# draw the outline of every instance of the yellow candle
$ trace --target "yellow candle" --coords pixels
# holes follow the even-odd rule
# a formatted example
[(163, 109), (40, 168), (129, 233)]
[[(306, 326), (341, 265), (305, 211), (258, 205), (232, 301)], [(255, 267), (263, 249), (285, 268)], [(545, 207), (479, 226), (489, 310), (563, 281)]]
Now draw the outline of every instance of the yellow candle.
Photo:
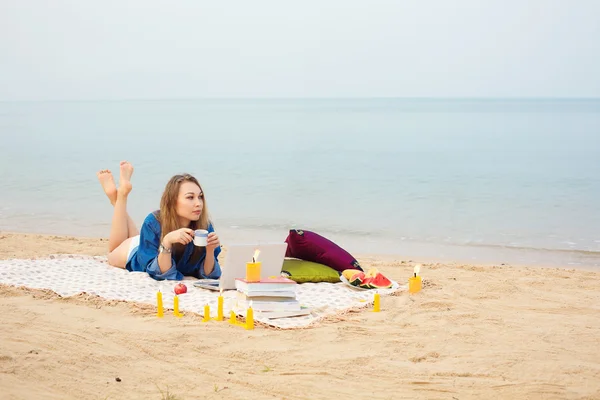
[(222, 321), (224, 320), (223, 309), (223, 303), (222, 288), (220, 294), (220, 295), (218, 298), (218, 306), (217, 321)]
[(230, 317), (229, 322), (230, 324), (235, 325), (237, 322), (236, 315), (234, 311), (231, 311), (230, 313)]
[(419, 292), (421, 289), (421, 276), (419, 275), (421, 266), (422, 265), (418, 264), (414, 267), (413, 273), (413, 277), (409, 278), (409, 293), (413, 294)]
[(251, 305), (250, 303), (250, 307), (247, 309), (246, 320), (246, 324), (245, 329), (248, 330), (252, 330), (254, 329), (254, 325), (253, 310)]
[(409, 278), (409, 293), (413, 294), (419, 292), (421, 289), (421, 277), (419, 276), (415, 276), (417, 277), (413, 277)]
[(182, 315), (179, 311), (179, 299), (177, 295), (175, 295), (174, 298), (174, 312), (173, 310), (174, 316), (178, 317), (182, 317)]
[(163, 306), (162, 293), (163, 292), (159, 291), (157, 293), (157, 317), (162, 318), (164, 315)]
[(209, 322), (210, 320), (210, 308), (208, 304), (207, 303), (204, 307), (204, 311), (203, 322)]
[(374, 296), (374, 305), (373, 312), (380, 312), (380, 295), (379, 293), (375, 293)]
[(246, 281), (249, 282), (256, 282), (260, 281), (261, 267), (261, 262), (250, 262), (246, 263)]

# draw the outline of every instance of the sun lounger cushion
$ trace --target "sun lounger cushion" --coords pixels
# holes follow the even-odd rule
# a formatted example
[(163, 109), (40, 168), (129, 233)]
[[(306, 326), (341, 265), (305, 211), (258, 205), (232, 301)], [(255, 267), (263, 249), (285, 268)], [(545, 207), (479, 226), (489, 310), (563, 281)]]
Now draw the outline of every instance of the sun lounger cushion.
[(282, 274), (298, 283), (302, 283), (313, 282), (313, 283), (326, 282), (333, 283), (340, 282), (339, 272), (325, 265), (304, 260), (289, 258), (285, 258), (282, 268)]
[(357, 260), (345, 250), (340, 247), (328, 239), (313, 232), (305, 230), (290, 230), (288, 236), (285, 241), (288, 245), (286, 253), (286, 257), (290, 257), (313, 262), (323, 264), (340, 272), (347, 269), (355, 269), (362, 270)]

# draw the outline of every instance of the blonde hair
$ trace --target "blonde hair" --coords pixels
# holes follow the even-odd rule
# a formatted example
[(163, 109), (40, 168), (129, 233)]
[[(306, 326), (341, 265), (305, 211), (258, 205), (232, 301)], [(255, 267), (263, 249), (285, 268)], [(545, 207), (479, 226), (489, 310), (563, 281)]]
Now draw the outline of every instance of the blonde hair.
[(192, 229), (208, 229), (210, 221), (206, 200), (203, 189), (195, 177), (189, 174), (174, 175), (167, 183), (160, 202), (160, 210), (157, 217), (161, 227), (161, 242), (168, 233), (181, 228), (178, 215), (176, 210), (180, 187), (185, 182), (191, 182), (197, 185), (200, 189), (201, 196), (203, 201), (203, 207), (202, 212), (198, 221), (192, 221), (188, 227)]

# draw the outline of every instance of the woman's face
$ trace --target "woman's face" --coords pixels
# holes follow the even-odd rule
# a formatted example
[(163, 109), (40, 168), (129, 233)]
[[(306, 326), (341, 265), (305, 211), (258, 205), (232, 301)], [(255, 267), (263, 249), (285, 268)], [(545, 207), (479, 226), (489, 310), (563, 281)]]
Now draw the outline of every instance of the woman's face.
[(176, 208), (176, 212), (186, 227), (192, 221), (198, 221), (202, 213), (204, 204), (203, 197), (204, 196), (200, 188), (193, 182), (186, 181), (180, 185)]

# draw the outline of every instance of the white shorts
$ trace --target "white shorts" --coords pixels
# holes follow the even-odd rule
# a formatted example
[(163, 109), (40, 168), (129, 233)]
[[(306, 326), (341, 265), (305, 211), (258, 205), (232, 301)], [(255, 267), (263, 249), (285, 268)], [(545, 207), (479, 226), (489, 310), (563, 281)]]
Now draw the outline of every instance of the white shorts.
[(130, 242), (128, 251), (127, 260), (128, 264), (131, 259), (136, 253), (140, 243), (140, 235), (135, 235), (137, 236), (132, 237)]

